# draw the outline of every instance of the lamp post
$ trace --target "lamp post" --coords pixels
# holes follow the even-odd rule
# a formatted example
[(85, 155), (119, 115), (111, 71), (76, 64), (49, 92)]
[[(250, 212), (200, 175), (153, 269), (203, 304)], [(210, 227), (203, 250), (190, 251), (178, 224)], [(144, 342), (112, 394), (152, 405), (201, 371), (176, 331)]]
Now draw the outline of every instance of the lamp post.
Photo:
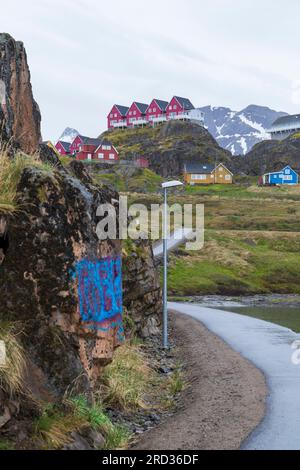
[(168, 189), (180, 186), (183, 186), (183, 183), (179, 181), (171, 181), (161, 184), (164, 191), (164, 206), (163, 229), (163, 255), (164, 263), (163, 300), (163, 345), (164, 349), (168, 349), (168, 306), (167, 308), (168, 298), (167, 292), (168, 286), (168, 239), (167, 241), (168, 233), (168, 216), (167, 193)]

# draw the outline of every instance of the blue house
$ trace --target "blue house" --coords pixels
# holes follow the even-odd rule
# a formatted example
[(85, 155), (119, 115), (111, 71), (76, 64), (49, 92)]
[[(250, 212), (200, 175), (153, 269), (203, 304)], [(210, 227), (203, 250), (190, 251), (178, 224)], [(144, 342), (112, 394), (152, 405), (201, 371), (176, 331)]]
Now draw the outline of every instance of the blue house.
[(281, 171), (269, 173), (263, 175), (263, 184), (266, 185), (288, 185), (286, 184), (293, 185), (298, 184), (299, 180), (299, 176), (290, 166), (286, 166)]

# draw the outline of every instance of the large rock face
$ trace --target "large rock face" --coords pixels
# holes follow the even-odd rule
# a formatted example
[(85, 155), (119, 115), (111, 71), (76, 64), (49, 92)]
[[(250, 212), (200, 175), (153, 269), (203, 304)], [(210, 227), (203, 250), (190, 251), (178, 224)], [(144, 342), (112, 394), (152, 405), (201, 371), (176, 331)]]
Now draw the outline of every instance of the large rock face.
[(134, 328), (137, 333), (144, 338), (158, 334), (162, 315), (162, 296), (159, 279), (159, 274), (155, 264), (151, 243), (147, 240), (140, 240), (131, 244), (132, 248), (123, 261), (124, 273), (124, 307), (128, 312), (128, 314), (134, 324)]
[(0, 36), (0, 133), (3, 128), (3, 132), (1, 136), (4, 140), (11, 139), (14, 144), (18, 146), (26, 153), (33, 153), (37, 151), (41, 138), (41, 132), (40, 127), (41, 117), (38, 105), (33, 98), (30, 76), (26, 53), (23, 43), (15, 41), (10, 35), (3, 33)]
[(100, 204), (114, 202), (118, 195), (110, 190), (95, 187), (79, 162), (74, 162), (69, 172), (57, 167), (52, 170), (28, 168), (23, 171), (18, 189), (19, 193), (18, 202), (22, 210), (13, 217), (6, 218), (0, 214), (0, 288), (1, 294), (0, 319), (19, 320), (24, 327), (24, 339), (28, 357), (44, 376), (48, 389), (57, 396), (62, 395), (68, 388), (76, 386), (79, 391), (87, 391), (95, 385), (103, 367), (112, 360), (114, 350), (123, 339), (121, 245), (119, 240), (99, 240), (95, 230), (100, 219), (95, 215)]

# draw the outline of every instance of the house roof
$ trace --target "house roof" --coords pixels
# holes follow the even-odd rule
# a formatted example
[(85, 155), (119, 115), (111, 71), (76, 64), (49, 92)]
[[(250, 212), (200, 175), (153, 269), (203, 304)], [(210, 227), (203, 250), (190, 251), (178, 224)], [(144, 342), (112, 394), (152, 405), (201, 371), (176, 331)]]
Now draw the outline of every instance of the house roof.
[(149, 105), (147, 104), (136, 102), (132, 103), (135, 104), (139, 110), (142, 114), (145, 114)]
[(69, 153), (70, 149), (71, 144), (68, 142), (62, 141), (58, 141), (58, 144), (59, 142), (67, 153), (68, 151)]
[(157, 99), (154, 100), (162, 111), (166, 111), (167, 105), (168, 107), (168, 102), (166, 101), (161, 100)]
[(184, 110), (188, 110), (195, 109), (194, 105), (193, 105), (189, 99), (176, 96), (174, 98), (178, 101), (183, 108)]
[(297, 124), (295, 125), (300, 126), (300, 114), (295, 114), (297, 115), (289, 115), (280, 117), (273, 122), (272, 127), (272, 128), (275, 127), (283, 125), (285, 126)]
[(119, 111), (121, 115), (125, 117), (129, 109), (129, 107), (121, 105), (115, 105), (115, 106)]
[(217, 165), (216, 168), (216, 169), (220, 166), (222, 166), (224, 168), (233, 176), (233, 173), (223, 164), (225, 163), (221, 163)]
[(210, 164), (190, 163), (185, 163), (184, 168), (186, 173), (208, 174), (211, 174), (215, 168), (215, 166)]
[(80, 135), (81, 140), (84, 145), (93, 145), (98, 147), (101, 144), (102, 140), (97, 138), (92, 138), (85, 136)]

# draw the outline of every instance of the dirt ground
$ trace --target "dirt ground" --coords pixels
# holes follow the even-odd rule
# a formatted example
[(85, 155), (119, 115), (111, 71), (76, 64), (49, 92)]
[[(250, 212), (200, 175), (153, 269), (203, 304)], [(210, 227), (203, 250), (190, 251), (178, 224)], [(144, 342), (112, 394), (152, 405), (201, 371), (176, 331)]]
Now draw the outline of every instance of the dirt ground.
[(243, 442), (262, 420), (265, 412), (265, 403), (268, 392), (263, 374), (253, 365), (234, 351), (219, 338), (210, 332), (199, 322), (189, 317), (173, 312), (171, 320), (180, 359), (184, 366), (186, 377), (188, 384), (182, 395), (181, 405), (177, 413), (155, 428), (144, 434), (133, 449), (140, 450), (238, 450)]

